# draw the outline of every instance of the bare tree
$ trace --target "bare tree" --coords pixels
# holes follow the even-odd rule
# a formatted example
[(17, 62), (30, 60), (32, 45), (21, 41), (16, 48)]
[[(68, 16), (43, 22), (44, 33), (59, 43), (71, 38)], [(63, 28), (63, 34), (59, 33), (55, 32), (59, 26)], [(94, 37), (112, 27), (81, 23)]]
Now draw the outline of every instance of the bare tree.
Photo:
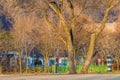
[[(64, 33), (66, 37), (65, 38), (61, 36), (62, 35), (58, 33), (58, 31), (53, 23), (46, 18), (46, 13), (45, 15), (45, 19), (48, 25), (50, 25), (58, 35), (60, 39), (64, 42), (67, 49), (69, 62), (69, 73), (76, 73), (75, 65), (72, 65), (75, 63), (74, 54), (74, 44), (75, 30), (74, 31), (75, 27), (75, 23), (76, 19), (80, 16), (83, 10), (86, 9), (85, 3), (86, 5), (86, 0), (82, 0), (80, 1), (81, 3), (80, 2), (81, 5), (79, 9), (75, 7), (77, 6), (75, 6), (76, 2), (75, 4), (76, 0), (75, 2), (70, 0), (66, 1), (60, 0), (59, 3), (55, 2), (56, 1), (51, 2), (48, 0), (46, 0), (47, 3), (54, 12), (55, 12), (59, 19), (60, 24), (61, 22), (61, 26), (63, 29)], [(78, 11), (78, 14), (75, 14), (75, 11)], [(68, 14), (68, 16), (66, 15), (62, 15), (64, 14)], [(55, 4), (52, 3), (54, 2)], [(57, 6), (59, 7), (56, 7)]]
[[(34, 15), (34, 13), (28, 14), (20, 13), (16, 13), (16, 16), (14, 18), (15, 21), (12, 33), (14, 35), (15, 39), (15, 45), (16, 49), (19, 54), (19, 59), (20, 71), (21, 74), (22, 70), (22, 65), (21, 60), (23, 51), (24, 52), (26, 52), (27, 62), (28, 62), (28, 56), (33, 48), (34, 48), (37, 43), (36, 40), (33, 40), (36, 38), (33, 32), (33, 29), (37, 27), (38, 27), (39, 23), (37, 23), (37, 19)], [(27, 64), (29, 63), (26, 63), (26, 68), (28, 68), (28, 65)]]
[(89, 48), (88, 50), (86, 59), (84, 64), (82, 68), (82, 73), (87, 73), (88, 72), (88, 68), (90, 64), (90, 62), (92, 58), (93, 54), (96, 41), (96, 40), (101, 33), (104, 29), (105, 27), (105, 23), (107, 22), (108, 16), (109, 13), (112, 8), (118, 5), (120, 1), (119, 0), (113, 1), (114, 0), (109, 0), (107, 6), (103, 20), (102, 19), (101, 24), (98, 30), (99, 31), (97, 31), (91, 35), (90, 43)]

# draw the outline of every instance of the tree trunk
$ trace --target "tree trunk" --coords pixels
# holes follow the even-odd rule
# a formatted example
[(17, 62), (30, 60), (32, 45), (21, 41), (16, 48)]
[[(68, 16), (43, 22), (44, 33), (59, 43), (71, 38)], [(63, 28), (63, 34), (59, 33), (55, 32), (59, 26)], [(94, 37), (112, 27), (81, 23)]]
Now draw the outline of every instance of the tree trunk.
[(117, 71), (119, 71), (119, 61), (117, 59)]
[(91, 36), (89, 48), (87, 54), (85, 62), (83, 66), (82, 65), (82, 69), (81, 72), (84, 73), (88, 73), (88, 69), (92, 58), (94, 52), (95, 40), (96, 37), (95, 34), (92, 34)]
[(74, 55), (73, 45), (71, 39), (69, 39), (68, 42), (67, 47), (68, 51), (68, 55), (69, 67), (69, 73), (71, 74), (75, 74), (76, 72), (75, 64)]
[(76, 57), (77, 59), (77, 54), (75, 53), (77, 53), (75, 49), (74, 50), (74, 61), (75, 69), (77, 64), (77, 60)]
[(22, 63), (21, 56), (21, 52), (19, 55), (19, 63), (20, 75), (22, 72)]
[(2, 65), (0, 65), (0, 74), (2, 74)]
[(27, 54), (26, 63), (26, 75), (28, 72), (28, 56)]
[(44, 60), (44, 72), (48, 72), (47, 69), (47, 64), (48, 58), (45, 57)]
[(56, 63), (55, 61), (54, 68), (54, 74), (57, 73), (57, 68)]

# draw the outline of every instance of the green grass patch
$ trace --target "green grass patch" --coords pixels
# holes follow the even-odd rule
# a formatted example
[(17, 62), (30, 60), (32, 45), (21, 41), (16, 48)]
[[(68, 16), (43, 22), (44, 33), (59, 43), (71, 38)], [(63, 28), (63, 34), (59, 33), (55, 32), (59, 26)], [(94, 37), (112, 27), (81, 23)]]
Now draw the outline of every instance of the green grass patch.
[[(103, 73), (107, 72), (107, 66), (105, 65), (101, 65), (97, 66), (95, 65), (91, 65), (90, 67), (89, 65), (89, 70), (88, 68), (89, 72), (94, 72)], [(57, 73), (64, 73), (68, 72), (69, 69), (68, 66), (57, 66), (56, 70), (57, 68)], [(82, 66), (81, 65), (77, 65), (76, 68), (77, 72), (80, 72), (82, 68)], [(53, 73), (55, 72), (53, 71), (52, 71)], [(53, 68), (54, 68), (54, 67), (53, 66)]]
[[(68, 66), (48, 66), (47, 69), (47, 71), (53, 74), (54, 73), (58, 73), (62, 74), (68, 72), (69, 70)], [(107, 72), (107, 66), (105, 65), (97, 65), (99, 66), (95, 65), (91, 65), (90, 67), (89, 65), (89, 70), (88, 68), (89, 72), (94, 72), (103, 73)], [(82, 66), (81, 65), (77, 65), (76, 68), (77, 72), (80, 72), (82, 68)], [(42, 67), (34, 67), (35, 69), (39, 69), (40, 68), (41, 69), (42, 68), (43, 70), (44, 66), (40, 66)], [(56, 72), (55, 70), (56, 67)]]

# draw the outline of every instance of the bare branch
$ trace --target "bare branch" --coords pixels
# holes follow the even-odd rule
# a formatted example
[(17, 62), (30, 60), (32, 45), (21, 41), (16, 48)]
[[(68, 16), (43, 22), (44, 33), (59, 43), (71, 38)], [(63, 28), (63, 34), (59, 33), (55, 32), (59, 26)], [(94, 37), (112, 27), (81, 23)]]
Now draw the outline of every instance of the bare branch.
[(49, 26), (51, 26), (53, 30), (57, 35), (64, 43), (66, 46), (66, 41), (58, 32), (55, 26), (53, 25), (55, 24), (53, 24), (47, 19), (45, 15), (44, 14), (44, 19), (48, 25)]
[(96, 37), (98, 37), (105, 27), (105, 23), (106, 23), (108, 19), (108, 15), (111, 9), (117, 5), (118, 3), (119, 5), (120, 0), (118, 0), (113, 4), (114, 1), (113, 0), (109, 0), (106, 11), (105, 10), (105, 15), (101, 23), (100, 29), (96, 32)]

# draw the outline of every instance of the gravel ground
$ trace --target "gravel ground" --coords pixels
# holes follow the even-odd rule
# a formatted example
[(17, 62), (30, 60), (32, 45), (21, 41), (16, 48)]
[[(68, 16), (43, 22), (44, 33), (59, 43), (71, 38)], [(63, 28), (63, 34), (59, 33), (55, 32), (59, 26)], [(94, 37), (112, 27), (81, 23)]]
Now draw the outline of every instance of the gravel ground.
[(76, 75), (0, 75), (0, 80), (120, 80), (120, 74), (78, 74)]

